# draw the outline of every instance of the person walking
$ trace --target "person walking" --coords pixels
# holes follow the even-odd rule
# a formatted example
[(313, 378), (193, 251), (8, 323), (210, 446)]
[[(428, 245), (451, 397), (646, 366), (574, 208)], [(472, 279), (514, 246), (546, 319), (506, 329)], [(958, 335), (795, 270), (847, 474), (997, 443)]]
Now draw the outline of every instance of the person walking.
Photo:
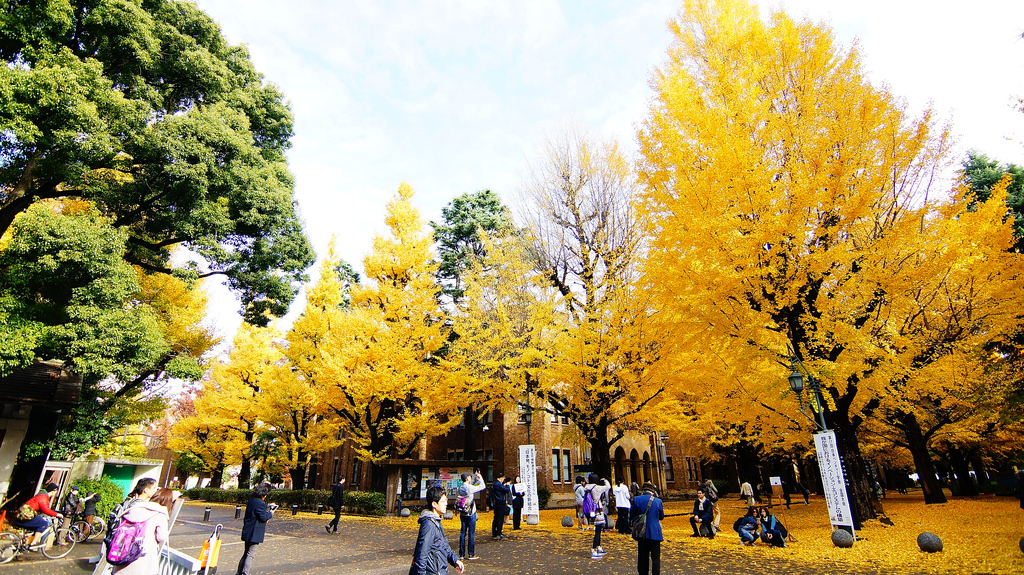
[(457, 509), (459, 513), (461, 526), (459, 544), (459, 558), (469, 560), (479, 559), (475, 553), (475, 533), (478, 516), (475, 500), (475, 494), (487, 487), (479, 470), (476, 470), (474, 474), (462, 473), (461, 478), (463, 482), (458, 491)]
[(464, 572), (464, 562), (455, 555), (444, 533), (441, 520), (447, 509), (447, 497), (443, 487), (439, 485), (433, 485), (427, 489), (426, 496), (428, 508), (423, 510), (419, 518), (419, 530), (414, 550), (412, 563), (409, 570), (409, 575), (447, 575), (449, 565), (456, 567), (459, 573)]
[(249, 575), (257, 545), (264, 541), (267, 522), (272, 518), (277, 505), (272, 504), (268, 505), (265, 500), (271, 490), (270, 483), (262, 483), (253, 490), (253, 495), (247, 503), (242, 526), (241, 539), (246, 546), (237, 566), (236, 575)]
[(612, 487), (606, 479), (601, 478), (595, 473), (589, 473), (587, 483), (584, 487), (584, 498), (583, 509), (594, 529), (594, 534), (592, 542), (591, 559), (601, 559), (606, 554), (601, 545), (601, 535), (607, 524), (607, 511), (608, 493)]
[(332, 493), (328, 500), (328, 503), (334, 512), (334, 517), (332, 521), (325, 526), (325, 530), (331, 534), (333, 526), (333, 533), (337, 533), (342, 508), (344, 504), (344, 490), (343, 486), (346, 478), (342, 477), (332, 487)]
[(662, 500), (658, 496), (657, 490), (652, 483), (646, 482), (643, 486), (641, 495), (634, 497), (629, 510), (630, 524), (646, 513), (645, 525), (642, 538), (637, 541), (637, 569), (638, 575), (660, 575), (660, 549), (663, 536), (661, 522), (664, 518), (664, 512)]
[(748, 482), (743, 482), (740, 487), (740, 498), (744, 501), (746, 506), (750, 507), (755, 505), (754, 491), (752, 485)]
[(616, 530), (619, 534), (626, 535), (630, 534), (630, 522), (631, 494), (628, 486), (626, 486), (621, 478), (617, 478), (613, 493), (616, 504)]
[(708, 538), (713, 539), (715, 535), (715, 531), (713, 523), (713, 508), (710, 500), (706, 498), (706, 495), (703, 488), (697, 489), (697, 497), (694, 503), (692, 515), (690, 521), (693, 531), (692, 537), (701, 537), (700, 528), (702, 526), (706, 528)]
[(519, 476), (516, 476), (514, 481), (511, 485), (512, 503), (512, 530), (521, 530), (522, 511), (524, 506), (525, 485), (522, 484)]
[(124, 520), (133, 523), (144, 523), (144, 536), (142, 546), (142, 554), (135, 560), (124, 565), (112, 566), (111, 574), (120, 575), (152, 575), (159, 572), (160, 546), (167, 541), (169, 529), (169, 514), (175, 498), (172, 490), (165, 488), (161, 488), (156, 490), (148, 500), (138, 502), (125, 512), (123, 516)]

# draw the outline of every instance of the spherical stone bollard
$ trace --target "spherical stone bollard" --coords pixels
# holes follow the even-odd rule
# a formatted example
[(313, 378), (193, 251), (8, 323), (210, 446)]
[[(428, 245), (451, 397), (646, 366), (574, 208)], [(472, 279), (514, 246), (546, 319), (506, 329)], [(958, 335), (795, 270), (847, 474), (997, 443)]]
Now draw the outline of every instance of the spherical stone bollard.
[(561, 522), (562, 527), (572, 527), (575, 523), (575, 519), (571, 516), (566, 515), (562, 517)]
[(1019, 546), (1022, 553), (1024, 553), (1024, 538), (1023, 536), (1019, 542)]
[(454, 516), (452, 511), (448, 510), (444, 512), (444, 518), (445, 520), (449, 520), (453, 519)]
[(922, 551), (930, 553), (939, 552), (943, 551), (943, 544), (940, 538), (933, 533), (927, 532), (923, 532), (917, 538), (917, 542), (919, 547)]
[(535, 525), (539, 525), (539, 516), (535, 515), (530, 515), (526, 516), (526, 524), (531, 526)]
[(400, 516), (403, 517), (408, 517), (412, 514), (408, 508), (403, 508), (402, 510), (401, 508)]
[(852, 534), (847, 531), (840, 529), (832, 531), (831, 540), (835, 546), (841, 548), (851, 548), (854, 543), (854, 538)]

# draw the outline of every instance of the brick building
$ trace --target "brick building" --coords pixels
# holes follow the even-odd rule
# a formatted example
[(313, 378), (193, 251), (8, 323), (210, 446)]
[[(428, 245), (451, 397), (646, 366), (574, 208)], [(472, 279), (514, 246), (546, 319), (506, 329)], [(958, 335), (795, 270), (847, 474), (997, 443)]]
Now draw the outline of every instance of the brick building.
[[(547, 487), (552, 493), (551, 506), (572, 505), (574, 477), (590, 471), (590, 449), (566, 417), (534, 409), (529, 426), (521, 409), (504, 412), (489, 412), (480, 416), (470, 430), (463, 421), (447, 434), (424, 442), (416, 459), (387, 461), (383, 463), (389, 470), (389, 501), (400, 490), (405, 501), (421, 499), (426, 479), (454, 480), (461, 472), (479, 469), (489, 483), (500, 473), (517, 475), (519, 467), (519, 445), (534, 444), (537, 450), (538, 485)], [(700, 461), (683, 446), (663, 434), (645, 435), (632, 434), (615, 443), (611, 449), (613, 482), (620, 476), (626, 483), (652, 481), (664, 492), (694, 491), (701, 480)], [(345, 477), (349, 489), (364, 490), (370, 487), (370, 471), (368, 465), (355, 459), (351, 443), (345, 442), (338, 448), (320, 454), (310, 470), (310, 487), (327, 490), (339, 477)]]

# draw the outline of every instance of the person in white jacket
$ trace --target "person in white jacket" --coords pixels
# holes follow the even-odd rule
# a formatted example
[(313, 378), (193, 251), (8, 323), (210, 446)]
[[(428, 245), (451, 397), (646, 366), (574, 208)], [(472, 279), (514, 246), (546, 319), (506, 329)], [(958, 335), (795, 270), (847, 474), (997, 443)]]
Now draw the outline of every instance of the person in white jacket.
[(169, 513), (174, 501), (174, 492), (166, 488), (161, 488), (147, 501), (141, 501), (132, 506), (122, 517), (134, 523), (145, 522), (145, 536), (142, 547), (143, 553), (138, 559), (126, 565), (112, 567), (112, 573), (122, 575), (153, 575), (159, 572), (160, 546), (167, 541), (169, 525)]

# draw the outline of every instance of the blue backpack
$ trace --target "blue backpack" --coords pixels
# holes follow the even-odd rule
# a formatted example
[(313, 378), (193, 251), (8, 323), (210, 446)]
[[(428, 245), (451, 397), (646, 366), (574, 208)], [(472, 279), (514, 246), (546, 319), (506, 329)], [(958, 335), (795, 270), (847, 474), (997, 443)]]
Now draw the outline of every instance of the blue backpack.
[(597, 506), (592, 493), (593, 488), (586, 489), (583, 497), (582, 508), (583, 514), (592, 518), (596, 516)]

